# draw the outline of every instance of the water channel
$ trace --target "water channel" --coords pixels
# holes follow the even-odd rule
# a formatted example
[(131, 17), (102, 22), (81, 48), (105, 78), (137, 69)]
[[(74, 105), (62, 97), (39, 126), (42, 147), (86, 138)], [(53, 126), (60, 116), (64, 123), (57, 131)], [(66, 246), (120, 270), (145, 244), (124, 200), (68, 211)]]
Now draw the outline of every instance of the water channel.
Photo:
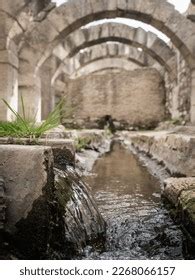
[(107, 224), (107, 229), (106, 242), (104, 250), (100, 252), (95, 250), (90, 247), (85, 248), (83, 255), (83, 259), (146, 259), (185, 259), (183, 252), (184, 236), (179, 226), (171, 218), (169, 212), (164, 206), (161, 200), (161, 186), (159, 180), (149, 173), (146, 167), (137, 158), (132, 152), (125, 148), (119, 143), (115, 143), (110, 152), (106, 154), (97, 161), (90, 176), (86, 178), (98, 205), (99, 209)]

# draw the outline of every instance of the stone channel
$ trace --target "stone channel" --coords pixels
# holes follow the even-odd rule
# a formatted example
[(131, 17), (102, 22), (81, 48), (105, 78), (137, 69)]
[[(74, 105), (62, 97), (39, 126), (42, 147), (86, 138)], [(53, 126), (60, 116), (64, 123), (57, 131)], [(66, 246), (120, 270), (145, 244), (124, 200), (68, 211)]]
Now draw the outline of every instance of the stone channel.
[(188, 252), (186, 246), (186, 238), (179, 225), (172, 218), (169, 211), (165, 206), (161, 198), (163, 187), (159, 177), (152, 175), (148, 170), (146, 166), (146, 162), (140, 161), (130, 150), (126, 148), (119, 142), (114, 142), (110, 151), (97, 161), (91, 173), (86, 179), (97, 202), (100, 212), (107, 223), (107, 230), (105, 247), (103, 251), (99, 252), (91, 247), (85, 248), (83, 258), (86, 259), (178, 259), (193, 258), (193, 255)]
[[(41, 139), (36, 143), (31, 143), (25, 139), (1, 139), (1, 152), (0, 167), (1, 175), (1, 210), (1, 243), (0, 258), (7, 259), (194, 259), (194, 253), (194, 187), (193, 168), (189, 169), (189, 161), (193, 162), (193, 138), (189, 133), (184, 135), (180, 132), (121, 132), (113, 135), (101, 130), (70, 130), (61, 135), (63, 139), (50, 134), (47, 139)], [(33, 177), (29, 172), (29, 163), (35, 172)], [(175, 150), (180, 157), (179, 164), (175, 164), (178, 158), (174, 156)], [(188, 158), (188, 165), (185, 166), (185, 158)], [(30, 159), (27, 166), (25, 158)], [(27, 187), (23, 188), (24, 181)], [(162, 146), (164, 142), (168, 144)]]

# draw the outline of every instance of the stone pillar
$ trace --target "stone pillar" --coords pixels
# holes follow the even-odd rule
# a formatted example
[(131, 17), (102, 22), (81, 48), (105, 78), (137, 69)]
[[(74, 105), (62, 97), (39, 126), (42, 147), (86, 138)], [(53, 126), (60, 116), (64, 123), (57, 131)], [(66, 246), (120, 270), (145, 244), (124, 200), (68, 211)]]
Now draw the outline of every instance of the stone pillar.
[(195, 22), (195, 4), (191, 3), (193, 4), (190, 4), (188, 9), (187, 12), (187, 18), (191, 20), (193, 22)]
[(54, 89), (51, 84), (51, 80), (55, 71), (56, 67), (56, 62), (54, 57), (50, 57), (44, 64), (41, 68), (40, 70), (41, 80), (42, 101), (42, 120), (45, 120), (49, 114), (53, 109), (55, 104), (54, 99), (55, 93)]
[(23, 98), (25, 111), (25, 117), (30, 120), (35, 120), (38, 122), (42, 121), (41, 120), (41, 81), (39, 75), (35, 75), (32, 71), (31, 73), (27, 73), (25, 76), (24, 74), (19, 76), (19, 108), (18, 110), (21, 115), (22, 113), (21, 100), (21, 96)]
[(0, 177), (0, 232), (3, 228), (4, 230), (5, 218), (5, 208), (6, 210), (5, 201), (5, 183), (2, 177)]
[(9, 50), (0, 50), (0, 121), (12, 120), (14, 117), (13, 113), (8, 109), (2, 101), (2, 99), (5, 99), (10, 105), (13, 109), (17, 111), (18, 105), (18, 59), (16, 55), (13, 51)]
[(194, 126), (195, 124), (195, 68), (193, 71), (192, 69), (192, 73), (191, 78), (192, 76), (191, 83), (192, 87), (191, 88), (191, 122)]

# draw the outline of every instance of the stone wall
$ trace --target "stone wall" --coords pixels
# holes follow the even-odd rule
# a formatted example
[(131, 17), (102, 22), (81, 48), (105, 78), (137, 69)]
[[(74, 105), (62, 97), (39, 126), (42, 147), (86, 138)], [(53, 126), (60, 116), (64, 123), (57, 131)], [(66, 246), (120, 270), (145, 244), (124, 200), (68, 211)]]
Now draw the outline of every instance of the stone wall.
[(4, 229), (5, 219), (5, 207), (6, 209), (5, 204), (5, 183), (2, 177), (0, 177), (0, 230)]
[[(11, 144), (0, 145), (0, 230), (2, 230), (2, 242), (0, 239), (0, 259), (10, 259), (10, 251), (14, 252), (14, 257), (21, 259), (52, 259), (58, 257), (61, 259), (71, 259), (74, 254), (78, 254), (81, 248), (104, 237), (105, 227), (105, 223), (95, 204), (87, 188), (74, 168), (74, 147), (72, 141), (50, 140), (50, 141), (42, 139), (39, 145), (9, 145)], [(41, 146), (45, 140), (48, 146)], [(5, 248), (4, 244), (8, 244), (10, 246)]]
[(68, 82), (66, 92), (68, 97), (71, 101), (75, 110), (75, 119), (82, 119), (89, 120), (99, 119), (109, 114), (114, 120), (121, 122), (127, 122), (129, 126), (152, 127), (165, 118), (164, 96), (165, 94), (163, 80), (157, 71), (151, 68), (146, 68), (142, 69), (137, 69), (133, 71), (120, 71), (118, 74), (110, 71), (88, 75)]
[(194, 177), (195, 175), (195, 148), (194, 150), (195, 136), (179, 133), (173, 133), (162, 131), (158, 132), (142, 132), (130, 135), (129, 135), (131, 143), (136, 149), (146, 154), (155, 160), (166, 168), (173, 176), (177, 175), (181, 176)]
[(176, 213), (182, 224), (184, 228), (190, 236), (190, 248), (188, 249), (194, 250), (195, 248), (195, 210), (194, 212), (195, 206), (195, 178), (193, 177), (190, 177), (186, 178), (169, 178), (164, 181), (164, 188), (163, 195), (171, 204), (175, 209)]
[(190, 109), (191, 101), (190, 103), (191, 87), (191, 71), (189, 67), (184, 59), (178, 51), (176, 51), (177, 53), (177, 77), (173, 80), (171, 80), (169, 75), (165, 72), (166, 97), (166, 109), (167, 111), (170, 115), (172, 119), (181, 119), (185, 121), (183, 122), (188, 122), (190, 119)]
[(18, 59), (14, 49), (14, 46), (13, 48), (9, 50), (3, 49), (1, 51), (1, 45), (0, 48), (0, 120), (10, 120), (14, 117), (11, 111), (3, 104), (2, 99), (6, 99), (13, 109), (17, 111), (18, 107)]

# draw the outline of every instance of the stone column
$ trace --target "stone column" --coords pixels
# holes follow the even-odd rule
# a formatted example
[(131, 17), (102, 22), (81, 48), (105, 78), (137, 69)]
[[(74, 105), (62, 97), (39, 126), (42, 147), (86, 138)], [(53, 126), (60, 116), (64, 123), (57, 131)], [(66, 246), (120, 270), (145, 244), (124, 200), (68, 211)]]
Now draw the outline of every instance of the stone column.
[(55, 93), (54, 89), (51, 84), (51, 80), (55, 71), (56, 67), (56, 62), (54, 57), (50, 57), (44, 64), (41, 68), (40, 71), (41, 77), (41, 81), (42, 101), (42, 120), (45, 120), (49, 114), (53, 109), (55, 104), (54, 99)]
[(19, 108), (18, 110), (21, 115), (22, 113), (21, 101), (21, 97), (23, 98), (25, 111), (25, 117), (30, 120), (35, 120), (38, 122), (42, 121), (41, 120), (41, 81), (39, 75), (35, 75), (33, 71), (24, 75), (19, 74)]
[(193, 1), (191, 5), (190, 3), (188, 10), (187, 11), (187, 18), (191, 20), (193, 22), (195, 22), (195, 0), (193, 4)]
[(191, 122), (194, 126), (195, 124), (195, 69), (192, 70), (191, 81), (191, 86), (192, 84), (191, 89)]
[(2, 177), (0, 177), (0, 232), (3, 228), (4, 230), (5, 218), (5, 212), (6, 208), (5, 203), (5, 183)]
[(31, 47), (26, 43), (25, 43), (19, 54), (19, 112), (22, 113), (21, 104), (21, 96), (23, 97), (25, 109), (26, 117), (31, 120), (35, 120), (40, 123), (41, 120), (41, 75), (40, 70), (38, 67), (38, 63), (41, 57), (42, 57), (42, 53), (38, 50)]
[(2, 99), (5, 99), (10, 105), (13, 109), (17, 111), (18, 105), (18, 59), (16, 55), (13, 51), (9, 50), (0, 50), (0, 119), (1, 121), (12, 120), (14, 117), (13, 113), (8, 109), (2, 101)]

